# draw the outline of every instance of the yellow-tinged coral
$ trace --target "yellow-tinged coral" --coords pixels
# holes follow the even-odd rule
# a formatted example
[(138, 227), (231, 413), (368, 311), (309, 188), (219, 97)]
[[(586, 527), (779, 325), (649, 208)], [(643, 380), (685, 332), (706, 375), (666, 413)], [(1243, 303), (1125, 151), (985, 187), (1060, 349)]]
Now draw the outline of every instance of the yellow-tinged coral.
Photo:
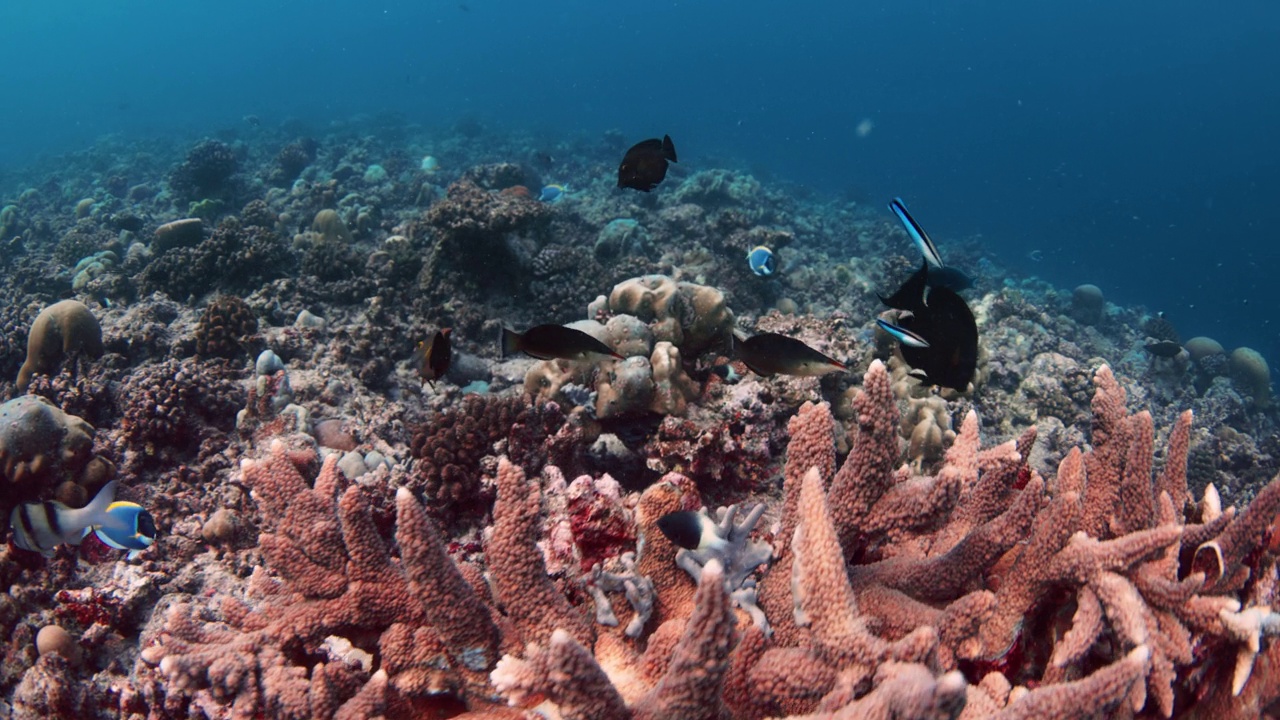
[(318, 233), (324, 242), (348, 245), (352, 243), (353, 239), (349, 229), (338, 213), (332, 209), (323, 209), (317, 213), (312, 224), (312, 231)]
[(85, 305), (75, 300), (63, 300), (47, 307), (38, 314), (28, 334), (27, 357), (17, 376), (17, 386), (20, 391), (25, 391), (35, 373), (53, 373), (67, 357), (82, 354), (97, 359), (103, 352), (101, 329), (98, 321)]
[(713, 287), (678, 281), (664, 275), (647, 275), (618, 283), (610, 293), (608, 304), (610, 312), (633, 315), (648, 324), (655, 340), (671, 342), (687, 354), (695, 355), (727, 341), (728, 334), (734, 323), (734, 315), (725, 302), (724, 294)]
[(699, 390), (698, 385), (684, 372), (679, 349), (670, 343), (662, 342), (656, 345), (650, 360), (654, 392), (650, 409), (659, 413), (673, 415), (683, 415), (687, 409), (688, 401), (697, 397)]
[(1247, 347), (1239, 347), (1232, 352), (1229, 359), (1232, 377), (1239, 388), (1252, 397), (1254, 407), (1264, 409), (1271, 405), (1270, 373), (1268, 365), (1264, 357), (1256, 351)]

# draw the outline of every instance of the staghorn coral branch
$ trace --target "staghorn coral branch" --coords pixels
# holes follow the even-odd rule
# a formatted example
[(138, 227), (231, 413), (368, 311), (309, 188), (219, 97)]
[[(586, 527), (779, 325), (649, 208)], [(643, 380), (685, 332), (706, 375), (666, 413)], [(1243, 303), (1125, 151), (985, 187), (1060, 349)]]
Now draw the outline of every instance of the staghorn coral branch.
[(1038, 510), (1044, 482), (1035, 477), (1019, 495), (1018, 499), (1008, 511), (966, 535), (957, 545), (944, 554), (929, 558), (893, 558), (873, 564), (849, 567), (849, 577), (855, 587), (879, 584), (900, 590), (914, 598), (926, 601), (945, 601), (954, 599), (981, 583), (981, 575), (998, 558), (1026, 536)]
[(1108, 713), (1128, 698), (1134, 686), (1140, 684), (1149, 667), (1150, 649), (1140, 645), (1123, 658), (1081, 680), (1038, 688), (1012, 700), (1005, 709), (991, 716), (991, 720), (1075, 720), (1090, 713)]
[(858, 426), (849, 455), (832, 481), (829, 501), (834, 513), (832, 519), (846, 553), (853, 555), (860, 549), (862, 528), (871, 518), (873, 507), (891, 487), (893, 467), (899, 456), (897, 429), (900, 421), (900, 415), (892, 390), (888, 373), (883, 363), (877, 360), (872, 362), (864, 376), (862, 391), (856, 397), (854, 403)]
[(846, 574), (844, 561), (817, 470), (812, 468), (804, 478), (798, 509), (800, 518), (793, 542), (794, 562), (792, 568), (792, 582), (796, 624), (811, 629), (815, 649), (836, 668), (855, 663), (871, 665), (890, 656), (908, 660), (919, 660), (923, 656), (916, 653), (923, 647), (926, 654), (931, 652), (937, 638), (933, 628), (925, 627), (897, 643), (887, 643), (869, 632), (858, 611), (856, 600)]
[(571, 634), (562, 629), (554, 629), (545, 648), (531, 643), (524, 659), (506, 655), (497, 664), (491, 675), (495, 689), (507, 697), (511, 705), (522, 706), (533, 703), (544, 696), (559, 706), (560, 716), (566, 720), (629, 720), (631, 716), (622, 699), (589, 651), (576, 641)]
[(723, 568), (718, 560), (712, 559), (703, 567), (695, 601), (695, 611), (687, 622), (682, 637), (673, 652), (667, 670), (657, 685), (636, 703), (633, 713), (635, 720), (698, 720), (717, 717), (723, 680), (729, 666), (729, 658), (734, 638), (734, 621)]
[(457, 659), (461, 665), (473, 671), (489, 671), (498, 658), (499, 632), (490, 617), (488, 610), (448, 556), (438, 530), (409, 490), (402, 487), (396, 493), (397, 515), (396, 537), (400, 547), (410, 588), (421, 601), (427, 619), (448, 647), (460, 649)]
[(493, 514), (494, 529), (486, 548), (496, 598), (525, 641), (545, 646), (558, 628), (568, 632), (581, 644), (588, 647), (594, 643), (594, 629), (579, 610), (570, 605), (547, 576), (542, 554), (535, 545), (540, 533), (541, 494), (536, 483), (526, 481), (523, 469), (504, 458), (499, 460), (496, 498)]

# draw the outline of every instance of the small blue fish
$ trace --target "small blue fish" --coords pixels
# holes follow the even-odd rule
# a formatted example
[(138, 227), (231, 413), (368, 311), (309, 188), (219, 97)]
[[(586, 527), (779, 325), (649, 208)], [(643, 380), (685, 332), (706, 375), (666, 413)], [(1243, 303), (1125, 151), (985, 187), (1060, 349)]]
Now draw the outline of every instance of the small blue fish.
[(550, 184), (543, 187), (539, 196), (539, 201), (550, 203), (555, 203), (562, 199), (569, 191), (567, 186), (559, 184)]
[(926, 340), (916, 333), (904, 328), (881, 319), (877, 319), (877, 323), (879, 327), (901, 342), (904, 345), (915, 348), (927, 348), (931, 346)]
[(134, 559), (154, 543), (157, 532), (153, 516), (138, 504), (124, 501), (112, 502), (105, 512), (112, 522), (86, 529), (86, 537), (90, 530), (107, 546), (120, 550), (129, 550), (128, 560)]
[(772, 251), (767, 246), (757, 246), (750, 251), (747, 256), (749, 266), (753, 273), (759, 276), (771, 276), (776, 270), (776, 259)]

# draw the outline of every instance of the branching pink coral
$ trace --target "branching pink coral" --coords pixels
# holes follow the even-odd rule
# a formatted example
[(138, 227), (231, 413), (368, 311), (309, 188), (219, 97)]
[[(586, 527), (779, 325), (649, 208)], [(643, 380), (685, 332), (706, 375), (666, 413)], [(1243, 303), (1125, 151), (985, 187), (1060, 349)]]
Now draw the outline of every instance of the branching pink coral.
[[(1154, 429), (1148, 414), (1129, 415), (1114, 375), (1099, 370), (1095, 448), (1066, 454), (1056, 477), (1045, 482), (1024, 461), (1035, 433), (983, 451), (976, 416), (967, 417), (939, 473), (927, 478), (892, 469), (898, 447), (891, 421), (897, 411), (883, 366), (872, 364), (859, 408), (860, 428), (845, 466), (835, 470), (831, 413), (826, 405), (808, 405), (791, 425), (796, 450), (788, 463), (772, 567), (757, 571), (773, 637), (751, 624), (737, 626), (721, 560), (709, 559), (695, 588), (675, 564), (676, 548), (655, 528), (658, 516), (699, 502), (690, 480), (671, 474), (634, 501), (638, 545), (629, 572), (653, 585), (655, 617), (635, 632), (591, 626), (577, 578), (549, 578), (538, 544), (545, 534), (542, 486), (504, 459), (499, 462), (494, 524), (485, 548), (493, 599), (468, 567), (455, 565), (430, 519), (407, 490), (396, 495), (398, 559), (378, 533), (361, 489), (348, 486), (328, 460), (311, 488), (297, 468), (314, 459), (277, 447), (270, 457), (246, 465), (246, 478), (275, 525), (261, 543), (276, 580), (259, 570), (250, 583), (252, 604), (229, 602), (216, 609), (177, 604), (160, 627), (148, 633), (138, 676), (146, 702), (169, 713), (237, 712), (324, 718), (376, 713), (395, 718), (468, 707), (470, 718), (511, 717), (496, 701), (527, 707), (549, 701), (566, 718), (759, 718), (808, 713), (813, 717), (1031, 718), (1195, 712), (1198, 699), (1229, 714), (1265, 703), (1280, 683), (1268, 639), (1280, 633), (1274, 553), (1266, 542), (1280, 502), (1279, 478), (1243, 514), (1186, 502), (1184, 468), (1191, 417), (1183, 414), (1171, 434), (1164, 470), (1153, 478)], [(1213, 685), (1224, 677), (1238, 700), (1227, 700)], [(338, 647), (343, 636), (356, 645), (344, 654)]]

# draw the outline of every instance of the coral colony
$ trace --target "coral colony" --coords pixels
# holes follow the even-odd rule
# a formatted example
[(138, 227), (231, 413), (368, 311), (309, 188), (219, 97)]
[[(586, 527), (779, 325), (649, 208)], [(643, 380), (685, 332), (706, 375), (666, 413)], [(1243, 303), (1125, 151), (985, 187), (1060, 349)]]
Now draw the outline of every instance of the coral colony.
[(1180, 337), (1173, 318), (1107, 303), (1098, 286), (1063, 290), (1011, 273), (973, 241), (926, 233), (898, 199), (885, 208), (805, 195), (729, 170), (697, 166), (698, 150), (664, 137), (539, 139), (479, 131), (335, 127), (322, 136), (262, 123), (179, 151), (117, 142), (4, 177), (0, 193), (0, 390), (0, 457), (9, 543), (2, 553), (0, 716), (13, 718), (248, 719), (564, 718), (574, 720), (825, 718), (1258, 718), (1274, 712), (1279, 694), (1280, 445), (1267, 365), (1257, 351)]

